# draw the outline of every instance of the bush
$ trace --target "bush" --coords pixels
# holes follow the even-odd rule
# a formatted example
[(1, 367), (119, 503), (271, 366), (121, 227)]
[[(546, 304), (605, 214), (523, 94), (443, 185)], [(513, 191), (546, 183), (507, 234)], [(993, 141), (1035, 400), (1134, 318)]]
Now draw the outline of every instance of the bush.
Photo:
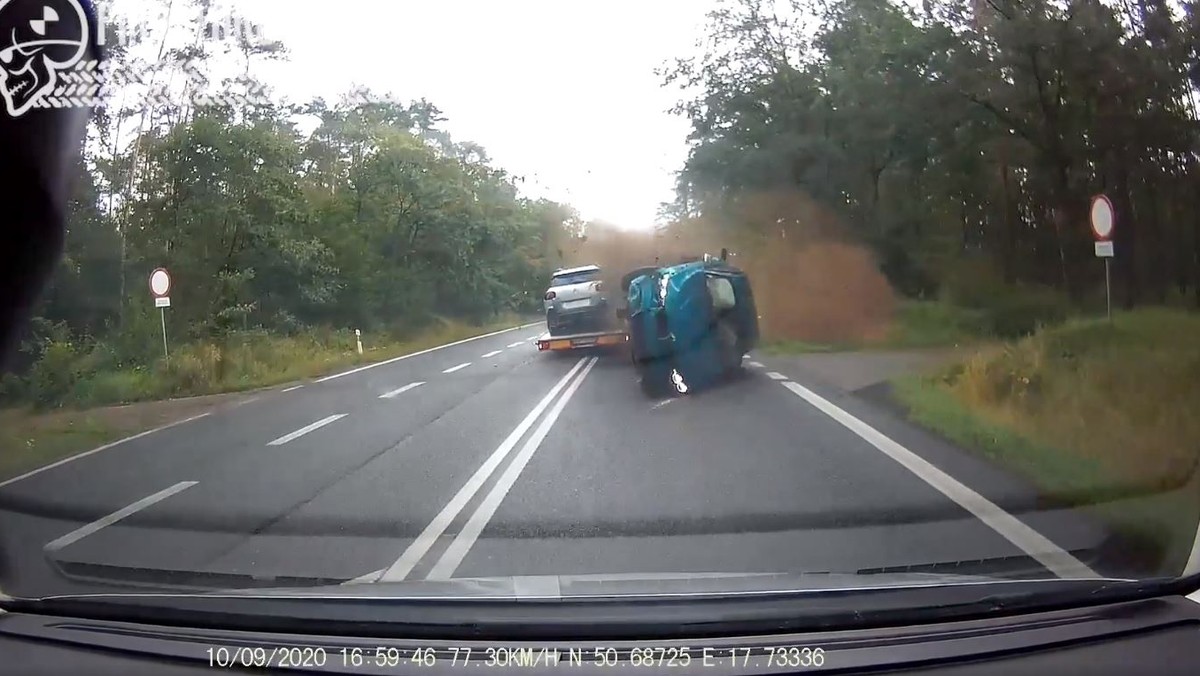
[(919, 347), (957, 344), (989, 335), (990, 327), (985, 314), (978, 310), (971, 310), (940, 301), (908, 301), (900, 307), (897, 319), (887, 340), (891, 345), (907, 347)]
[(71, 342), (63, 342), (52, 340), (45, 345), (40, 358), (35, 362), (26, 379), (26, 394), (36, 406), (45, 406), (60, 405), (73, 388), (80, 375), (80, 362), (78, 350)]
[(994, 298), (989, 306), (982, 308), (989, 323), (988, 329), (991, 334), (1003, 338), (1015, 338), (1033, 334), (1039, 327), (1057, 324), (1064, 322), (1068, 315), (1068, 305), (1065, 298), (1051, 291), (1024, 287), (1016, 287)]
[(160, 360), (155, 367), (155, 375), (161, 384), (164, 393), (171, 395), (184, 395), (208, 391), (219, 380), (217, 376), (221, 362), (221, 351), (217, 346), (206, 344), (184, 346), (178, 349), (166, 359)]
[(1049, 288), (1032, 285), (1014, 285), (1005, 283), (993, 265), (985, 261), (965, 260), (957, 263), (948, 273), (941, 293), (944, 302), (976, 312), (979, 325), (975, 328), (981, 334), (1004, 338), (1016, 338), (1032, 334), (1038, 327), (1062, 323), (1069, 315), (1069, 303), (1065, 296)]
[(127, 403), (156, 398), (160, 387), (151, 371), (144, 367), (136, 367), (117, 371), (100, 372), (77, 382), (71, 397), (74, 403), (83, 407)]

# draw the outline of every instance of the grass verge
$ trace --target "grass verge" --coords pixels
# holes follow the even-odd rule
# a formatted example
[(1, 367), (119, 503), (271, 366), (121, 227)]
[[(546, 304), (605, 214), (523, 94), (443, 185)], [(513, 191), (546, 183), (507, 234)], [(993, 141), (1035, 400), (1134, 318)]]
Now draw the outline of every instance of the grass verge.
[(933, 375), (902, 377), (893, 382), (895, 393), (913, 420), (1029, 479), (1050, 504), (1086, 506), (1138, 550), (1133, 558), (1164, 573), (1179, 572), (1190, 550), (1200, 513), (1200, 482), (1196, 472), (1200, 456), (1200, 417), (1195, 415), (1200, 403), (1200, 315), (1166, 310), (1144, 310), (1117, 315), (1111, 325), (1105, 320), (1077, 320), (1043, 330), (1018, 341), (981, 348), (969, 358)]
[(783, 355), (865, 350), (911, 349), (973, 345), (994, 339), (987, 329), (984, 312), (959, 307), (943, 301), (906, 301), (898, 307), (886, 335), (878, 339), (850, 339), (833, 342), (815, 342), (799, 340), (769, 340), (764, 342), (763, 350), (770, 354)]
[[(230, 400), (230, 393), (266, 387), (331, 373), (351, 366), (375, 362), (526, 323), (524, 318), (509, 317), (479, 327), (447, 321), (405, 340), (364, 347), (364, 354), (359, 356), (353, 343), (337, 343), (334, 349), (321, 349), (319, 341), (308, 338), (273, 338), (242, 347), (222, 358), (231, 360), (222, 366), (195, 355), (214, 352), (212, 347), (192, 346), (178, 353), (185, 366), (173, 366), (177, 371), (148, 370), (136, 373), (102, 372), (72, 385), (72, 405), (54, 410), (39, 410), (28, 406), (0, 409), (0, 480), (13, 476), (136, 433), (209, 410)], [(101, 402), (127, 405), (92, 407), (87, 404)], [(181, 395), (188, 398), (163, 400)]]

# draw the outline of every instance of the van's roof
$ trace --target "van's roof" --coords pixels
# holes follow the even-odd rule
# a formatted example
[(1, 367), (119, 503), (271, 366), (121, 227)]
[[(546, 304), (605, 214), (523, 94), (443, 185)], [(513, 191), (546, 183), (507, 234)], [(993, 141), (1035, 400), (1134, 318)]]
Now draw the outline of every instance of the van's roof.
[(553, 276), (557, 276), (561, 275), (592, 271), (598, 271), (601, 269), (596, 265), (588, 265), (572, 268), (562, 269), (556, 270), (553, 274)]

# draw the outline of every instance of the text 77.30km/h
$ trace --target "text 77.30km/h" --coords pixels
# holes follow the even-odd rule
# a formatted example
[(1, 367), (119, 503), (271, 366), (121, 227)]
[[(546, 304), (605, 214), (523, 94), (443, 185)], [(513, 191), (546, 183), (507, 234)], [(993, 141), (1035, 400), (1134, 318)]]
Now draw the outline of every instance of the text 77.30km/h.
[(383, 647), (371, 649), (348, 648), (339, 650), (338, 656), (344, 666), (355, 667), (368, 664), (377, 667), (424, 666), (477, 667), (514, 667), (587, 668), (624, 666), (662, 668), (716, 667), (741, 668), (818, 669), (826, 665), (827, 655), (823, 648), (804, 646), (783, 646), (728, 648), (691, 648), (684, 646), (666, 646), (631, 648), (596, 646), (590, 649), (582, 648), (488, 647), (484, 648), (459, 647), (435, 649), (406, 649)]
[(774, 646), (725, 648), (676, 646), (628, 647), (595, 646), (590, 648), (480, 647), (419, 648), (380, 646), (368, 647), (294, 646), (213, 646), (205, 650), (210, 666), (222, 668), (315, 668), (381, 670), (429, 667), (570, 668), (582, 669), (623, 666), (658, 668), (701, 668), (712, 667), (762, 669), (819, 669), (827, 665), (828, 656), (824, 648), (807, 646)]

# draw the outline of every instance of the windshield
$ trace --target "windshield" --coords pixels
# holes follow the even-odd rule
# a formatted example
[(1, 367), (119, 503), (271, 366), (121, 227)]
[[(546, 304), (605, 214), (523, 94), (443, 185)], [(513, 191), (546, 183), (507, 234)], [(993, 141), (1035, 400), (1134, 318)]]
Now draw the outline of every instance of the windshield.
[(575, 272), (558, 274), (553, 277), (551, 283), (552, 286), (564, 286), (597, 280), (601, 279), (599, 270), (586, 270)]
[[(329, 588), (402, 596), (424, 584), (500, 577), (469, 592), (547, 584), (631, 594), (813, 589), (1043, 580), (1160, 580), (1200, 573), (1200, 190), (1200, 9), (1195, 1), (677, 0), (649, 3), (343, 0), (320, 8), (290, 1), (46, 0), (60, 21), (0, 1), (1, 64), (2, 122), (14, 125), (63, 108), (94, 107), (66, 202), (34, 213), (65, 214), (64, 246), (0, 376), (0, 592), (30, 598), (95, 591)], [(0, 213), (30, 213), (41, 193), (8, 194)], [(615, 283), (553, 293), (548, 289), (602, 279)], [(102, 64), (76, 45), (103, 41)]]

